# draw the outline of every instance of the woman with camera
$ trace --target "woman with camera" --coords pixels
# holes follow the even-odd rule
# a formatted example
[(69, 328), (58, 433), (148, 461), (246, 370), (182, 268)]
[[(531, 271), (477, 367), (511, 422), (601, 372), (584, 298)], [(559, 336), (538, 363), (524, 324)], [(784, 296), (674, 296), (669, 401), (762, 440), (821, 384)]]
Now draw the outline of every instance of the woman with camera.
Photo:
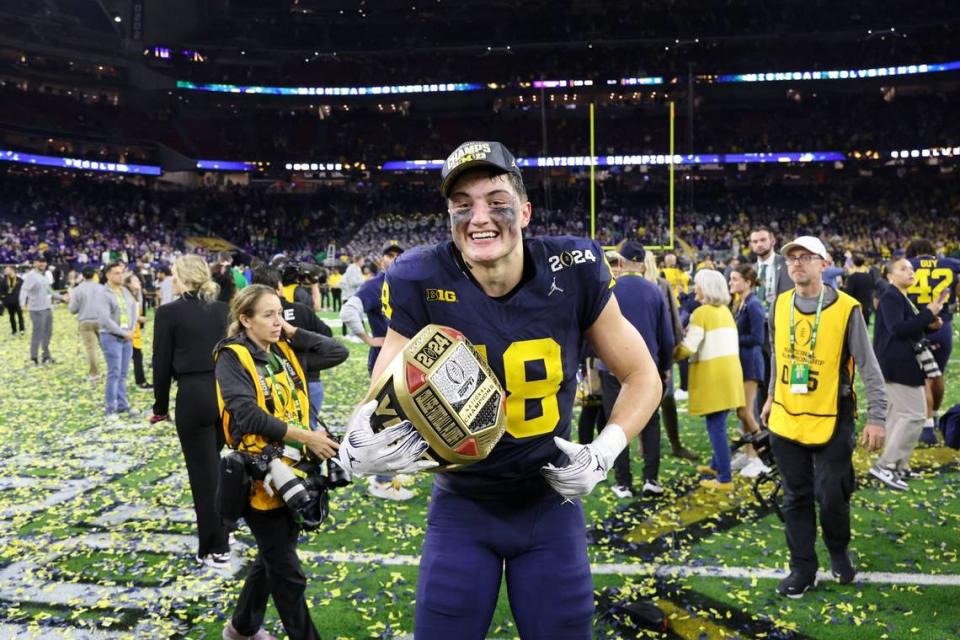
[[(310, 351), (324, 349), (329, 338), (292, 326), (283, 319), (283, 308), (276, 290), (260, 284), (241, 289), (231, 302), (231, 322), (227, 337), (215, 350), (217, 387), (222, 410), (222, 418), (228, 444), (250, 460), (262, 458), (265, 451), (283, 450), (283, 463), (293, 466), (297, 459), (312, 454), (322, 460), (333, 458), (339, 445), (323, 430), (309, 431), (309, 396), (303, 371), (294, 351)], [(252, 638), (265, 639), (271, 636), (261, 629), (268, 596), (272, 596), (285, 630), (292, 640), (318, 638), (318, 633), (311, 619), (304, 596), (306, 580), (296, 553), (299, 525), (268, 478), (258, 479), (254, 477), (242, 515), (254, 535), (258, 549), (257, 557), (249, 571), (232, 618), (224, 628), (223, 639)], [(229, 490), (222, 481), (221, 492)]]
[(926, 420), (925, 379), (940, 377), (941, 372), (927, 345), (924, 334), (935, 332), (942, 324), (939, 315), (949, 291), (946, 287), (926, 306), (918, 309), (906, 295), (914, 283), (914, 268), (908, 259), (902, 258), (892, 263), (887, 274), (890, 285), (880, 298), (876, 316), (874, 335), (874, 350), (883, 373), (888, 401), (886, 431), (886, 443), (882, 454), (869, 473), (890, 488), (901, 490), (908, 489), (906, 481), (911, 475), (909, 461)]

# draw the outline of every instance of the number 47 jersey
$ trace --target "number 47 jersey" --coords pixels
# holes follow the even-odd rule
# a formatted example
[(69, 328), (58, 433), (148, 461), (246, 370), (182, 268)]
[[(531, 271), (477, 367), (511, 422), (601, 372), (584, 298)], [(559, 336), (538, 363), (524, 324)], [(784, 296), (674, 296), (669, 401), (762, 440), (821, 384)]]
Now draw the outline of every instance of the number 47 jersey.
[(922, 307), (933, 301), (944, 291), (949, 292), (939, 317), (949, 323), (955, 310), (956, 297), (955, 293), (960, 271), (960, 260), (945, 257), (927, 256), (919, 256), (909, 259), (915, 270), (915, 278), (914, 283), (908, 290), (908, 297), (918, 307)]
[(447, 325), (463, 333), (486, 359), (507, 393), (506, 407), (507, 425), (505, 434), (487, 459), (454, 472), (437, 474), (437, 486), (462, 495), (499, 495), (541, 490), (545, 486), (538, 469), (548, 463), (566, 463), (553, 441), (554, 436), (569, 438), (571, 413), (576, 389), (576, 376), (584, 343), (584, 332), (594, 323), (609, 300), (614, 282), (600, 246), (596, 242), (576, 237), (543, 237), (524, 240), (524, 274), (520, 284), (511, 293), (496, 299), (485, 294), (473, 278), (453, 242), (415, 248), (401, 255), (388, 272), (383, 291), (384, 308), (391, 329), (409, 338), (429, 323)]

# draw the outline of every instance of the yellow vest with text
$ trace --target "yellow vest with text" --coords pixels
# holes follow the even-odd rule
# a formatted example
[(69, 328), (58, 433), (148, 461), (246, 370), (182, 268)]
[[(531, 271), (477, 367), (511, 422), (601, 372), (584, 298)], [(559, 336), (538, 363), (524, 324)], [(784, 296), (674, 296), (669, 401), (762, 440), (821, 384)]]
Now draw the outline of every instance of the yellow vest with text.
[(822, 308), (815, 350), (811, 355), (809, 348), (816, 313), (806, 314), (795, 309), (796, 337), (795, 362), (810, 364), (810, 376), (807, 394), (791, 393), (790, 368), (793, 361), (790, 355), (790, 314), (795, 290), (789, 290), (779, 295), (775, 301), (774, 312), (775, 341), (773, 345), (778, 371), (770, 373), (775, 376), (774, 399), (768, 423), (770, 431), (779, 436), (803, 445), (817, 446), (825, 444), (832, 438), (837, 422), (842, 368), (846, 368), (851, 386), (855, 367), (851, 356), (842, 362), (847, 326), (852, 311), (860, 305), (854, 298), (838, 290), (838, 299)]
[[(289, 362), (299, 379), (301, 386), (296, 386), (285, 370), (275, 374), (277, 385), (283, 389), (275, 388), (271, 376), (261, 375), (257, 368), (249, 349), (241, 344), (230, 344), (225, 346), (236, 353), (243, 367), (251, 377), (256, 393), (258, 407), (289, 424), (294, 418), (300, 427), (306, 429), (309, 422), (309, 396), (304, 382), (305, 378), (302, 368), (292, 350), (282, 339), (276, 345), (285, 359)], [(225, 405), (218, 382), (217, 387), (217, 397), (222, 426), (228, 446), (239, 451), (254, 454), (261, 452), (270, 441), (258, 434), (244, 434), (239, 442), (233, 439), (230, 430), (231, 416)], [(263, 511), (275, 509), (283, 506), (282, 499), (277, 495), (272, 496), (267, 493), (262, 480), (255, 480), (251, 485), (250, 503), (252, 508)], [(296, 403), (289, 392), (290, 388), (295, 388), (299, 401), (301, 412), (297, 417)], [(292, 467), (296, 461), (284, 456), (283, 461)], [(264, 386), (272, 398), (272, 403), (268, 404)], [(300, 476), (305, 475), (294, 468), (294, 473)]]
[(283, 296), (285, 300), (289, 303), (295, 302), (295, 290), (299, 285), (295, 283), (293, 284), (283, 286)]

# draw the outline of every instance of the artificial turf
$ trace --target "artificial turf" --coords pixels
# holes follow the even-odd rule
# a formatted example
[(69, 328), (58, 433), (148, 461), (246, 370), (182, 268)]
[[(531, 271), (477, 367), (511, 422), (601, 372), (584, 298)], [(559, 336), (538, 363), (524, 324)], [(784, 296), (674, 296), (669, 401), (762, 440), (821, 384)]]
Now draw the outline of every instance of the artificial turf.
[[(174, 427), (168, 422), (107, 430), (102, 427), (102, 387), (87, 384), (74, 319), (60, 307), (55, 312), (53, 351), (57, 364), (35, 368), (28, 361), (29, 336), (0, 338), (0, 356), (7, 365), (0, 373), (0, 455), (5, 460), (0, 485), (0, 571), (27, 561), (32, 571), (19, 583), (0, 584), (0, 623), (81, 639), (95, 630), (133, 636), (135, 629), (149, 629), (153, 638), (216, 638), (231, 609), (243, 579), (196, 566), (188, 553), (156, 549), (162, 539), (192, 533), (190, 496)], [(619, 605), (639, 599), (655, 599), (672, 618), (672, 638), (960, 638), (960, 613), (954, 606), (960, 587), (877, 584), (824, 584), (801, 601), (783, 600), (774, 594), (775, 580), (596, 574), (596, 638), (655, 637), (638, 629)], [(593, 563), (620, 563), (641, 571), (656, 565), (783, 569), (787, 559), (782, 529), (774, 515), (760, 508), (745, 488), (725, 501), (694, 489), (695, 471), (690, 463), (664, 455), (660, 477), (668, 492), (659, 500), (620, 501), (601, 485), (584, 501)], [(412, 632), (417, 566), (324, 560), (324, 554), (339, 552), (417, 556), (422, 541), (431, 477), (423, 473), (412, 485), (417, 497), (404, 504), (374, 500), (361, 481), (333, 493), (330, 520), (301, 543), (308, 581), (308, 597), (319, 631), (324, 638), (401, 638)], [(959, 575), (960, 476), (956, 452), (937, 448), (917, 451), (917, 464), (925, 472), (908, 493), (896, 493), (865, 481), (866, 455), (857, 454), (862, 486), (853, 500), (853, 547), (862, 571)], [(339, 427), (367, 387), (366, 346), (346, 343), (351, 353), (349, 361), (324, 375), (326, 394), (324, 417), (330, 425)], [(30, 580), (55, 592), (58, 584), (98, 585), (117, 588), (110, 600), (66, 603), (29, 594)], [(684, 443), (709, 458), (709, 446), (702, 420), (680, 414)], [(515, 637), (516, 632), (504, 588), (490, 628), (490, 638)], [(116, 541), (112, 550), (70, 546), (84, 536), (105, 533)], [(149, 409), (153, 396), (130, 382), (129, 391), (136, 409)], [(960, 400), (953, 369), (947, 375), (947, 408)], [(111, 522), (111, 515), (131, 505), (141, 514)], [(279, 636), (283, 631), (271, 606), (266, 626)], [(160, 589), (149, 602), (135, 597), (138, 589)], [(144, 360), (150, 361), (150, 324), (145, 332)], [(253, 544), (249, 533), (239, 532), (240, 543)], [(78, 487), (73, 496), (61, 492), (70, 486)], [(634, 476), (640, 477), (640, 462), (634, 461)]]

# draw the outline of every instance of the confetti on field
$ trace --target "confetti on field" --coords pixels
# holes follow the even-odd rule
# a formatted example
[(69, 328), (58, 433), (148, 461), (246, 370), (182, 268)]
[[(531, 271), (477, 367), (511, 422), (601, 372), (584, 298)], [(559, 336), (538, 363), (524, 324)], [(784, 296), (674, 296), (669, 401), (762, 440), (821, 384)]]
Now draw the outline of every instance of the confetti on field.
[[(174, 424), (107, 426), (102, 422), (101, 389), (85, 382), (74, 321), (62, 308), (55, 312), (53, 352), (59, 363), (43, 367), (27, 366), (28, 338), (0, 337), (0, 356), (7, 365), (0, 373), (0, 455), (4, 461), (0, 492), (0, 637), (155, 638), (216, 638), (231, 612), (247, 567), (256, 555), (251, 535), (241, 529), (229, 571), (203, 569), (193, 560), (195, 526), (190, 493)], [(728, 498), (699, 490), (692, 465), (664, 455), (660, 478), (667, 491), (662, 497), (618, 501), (603, 484), (584, 502), (591, 563), (604, 569), (594, 574), (597, 609), (594, 636), (600, 638), (659, 637), (643, 629), (628, 604), (653, 600), (667, 615), (676, 638), (937, 638), (960, 637), (960, 614), (953, 605), (960, 593), (948, 580), (960, 572), (960, 457), (950, 449), (919, 449), (913, 465), (924, 473), (907, 492), (896, 494), (865, 482), (862, 470), (872, 462), (860, 453), (855, 460), (863, 483), (853, 502), (854, 553), (862, 572), (945, 577), (945, 584), (858, 583), (844, 587), (828, 581), (799, 601), (779, 599), (771, 573), (786, 568), (788, 561), (781, 525), (773, 514), (759, 506), (744, 483)], [(412, 638), (418, 558), (426, 524), (430, 475), (413, 480), (414, 499), (404, 503), (376, 501), (360, 482), (332, 494), (330, 518), (321, 530), (302, 539), (300, 549), (308, 579), (307, 599), (323, 638)], [(352, 356), (342, 367), (325, 373), (327, 423), (339, 428), (367, 386), (365, 347), (347, 343)], [(490, 627), (490, 638), (512, 638), (518, 635), (504, 588)], [(709, 457), (709, 444), (701, 421), (681, 413), (683, 443)], [(153, 397), (130, 384), (133, 407), (147, 411)], [(271, 604), (265, 627), (282, 638), (282, 628)], [(948, 382), (947, 405), (960, 399)], [(691, 573), (661, 571), (663, 567), (697, 569)], [(634, 453), (634, 475), (639, 478), (641, 463)], [(739, 568), (749, 571), (742, 577), (726, 576)], [(826, 550), (820, 545), (821, 568), (825, 570)], [(144, 360), (149, 363), (149, 330)]]

